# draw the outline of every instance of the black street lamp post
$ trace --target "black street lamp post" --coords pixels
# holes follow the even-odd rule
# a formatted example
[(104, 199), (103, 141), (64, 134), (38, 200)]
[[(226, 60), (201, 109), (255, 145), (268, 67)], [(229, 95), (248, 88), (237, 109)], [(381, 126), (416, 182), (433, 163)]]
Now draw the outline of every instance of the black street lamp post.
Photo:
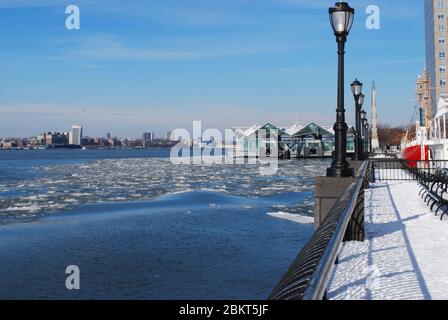
[(370, 137), (370, 130), (368, 120), (366, 116), (366, 112), (363, 110), (362, 109), (361, 115), (363, 131), (363, 152), (365, 159), (368, 159), (369, 157), (369, 148), (371, 144)]
[[(358, 160), (365, 160), (366, 158), (363, 151), (364, 151), (362, 143), (362, 139), (360, 135), (359, 143), (360, 153), (360, 159)], [(365, 97), (364, 94), (361, 94), (359, 98), (359, 102), (360, 110), (363, 110), (362, 107), (363, 106)], [(360, 119), (361, 119), (361, 115), (359, 115), (359, 119)]]
[(362, 154), (364, 159), (365, 159), (366, 149), (366, 140), (368, 139), (367, 136), (366, 126), (367, 120), (367, 112), (362, 109), (361, 108), (360, 113), (361, 138), (360, 143), (360, 154)]
[(365, 159), (367, 159), (369, 158), (371, 142), (371, 137), (370, 126), (366, 119), (366, 140), (365, 155)]
[(347, 2), (337, 2), (334, 7), (329, 8), (330, 21), (338, 44), (338, 82), (337, 105), (337, 115), (336, 122), (334, 126), (335, 136), (335, 150), (333, 160), (331, 167), (327, 169), (327, 177), (349, 177), (354, 176), (354, 169), (351, 168), (347, 160), (347, 133), (348, 127), (345, 121), (344, 92), (344, 63), (345, 45), (348, 35), (353, 23), (354, 15), (354, 9), (349, 6)]
[(354, 97), (355, 103), (355, 121), (356, 125), (355, 146), (355, 151), (354, 160), (364, 160), (362, 152), (361, 128), (361, 108), (364, 101), (364, 96), (362, 93), (363, 84), (357, 79), (351, 84), (352, 93)]

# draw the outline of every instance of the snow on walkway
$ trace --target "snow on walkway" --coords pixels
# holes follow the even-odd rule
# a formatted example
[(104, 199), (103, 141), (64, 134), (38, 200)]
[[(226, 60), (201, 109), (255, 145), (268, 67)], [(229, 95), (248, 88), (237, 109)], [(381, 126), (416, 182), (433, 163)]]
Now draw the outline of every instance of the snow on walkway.
[(370, 190), (366, 190), (365, 199), (366, 242), (348, 242), (343, 245), (339, 258), (339, 262), (332, 276), (328, 293), (328, 299), (338, 299), (371, 300), (382, 299), (393, 300), (448, 299), (448, 220), (442, 221), (431, 212), (424, 202), (418, 195), (420, 189), (416, 182), (391, 182), (373, 184)]

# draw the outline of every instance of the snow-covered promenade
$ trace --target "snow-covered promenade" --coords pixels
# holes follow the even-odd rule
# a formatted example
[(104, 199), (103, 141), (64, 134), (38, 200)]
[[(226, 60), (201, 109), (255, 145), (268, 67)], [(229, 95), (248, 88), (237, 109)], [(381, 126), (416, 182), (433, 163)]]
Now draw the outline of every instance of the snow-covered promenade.
[(339, 257), (339, 263), (335, 269), (330, 284), (328, 299), (353, 299), (357, 300), (386, 299), (398, 299), (402, 300), (419, 299), (448, 299), (448, 219), (442, 221), (432, 213), (418, 194), (420, 189), (416, 182), (387, 182), (373, 184), (370, 190), (366, 190), (365, 203), (366, 241), (362, 243), (349, 242), (344, 244)]

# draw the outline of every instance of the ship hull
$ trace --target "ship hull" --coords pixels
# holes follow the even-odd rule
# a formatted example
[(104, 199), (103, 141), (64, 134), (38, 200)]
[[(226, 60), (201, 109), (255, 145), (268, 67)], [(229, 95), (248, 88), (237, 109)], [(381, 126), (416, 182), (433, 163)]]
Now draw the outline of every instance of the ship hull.
[(405, 148), (402, 152), (402, 158), (408, 161), (407, 163), (409, 167), (417, 167), (417, 162), (423, 160), (428, 160), (429, 158), (429, 150), (428, 145), (426, 145), (422, 146), (421, 144), (417, 144), (417, 145), (410, 146)]

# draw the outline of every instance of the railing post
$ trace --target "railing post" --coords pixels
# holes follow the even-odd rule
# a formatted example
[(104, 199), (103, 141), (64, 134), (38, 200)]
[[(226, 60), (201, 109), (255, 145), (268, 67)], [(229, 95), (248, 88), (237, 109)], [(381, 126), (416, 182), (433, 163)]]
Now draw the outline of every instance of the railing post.
[(375, 169), (375, 162), (373, 161), (371, 162), (370, 171), (371, 169), (370, 177), (370, 181), (371, 183), (375, 183), (376, 182)]
[(352, 215), (343, 239), (344, 242), (351, 241), (365, 241), (365, 220), (364, 216), (365, 210), (364, 206), (365, 206), (364, 200), (365, 196), (365, 182), (364, 182), (358, 196), (355, 209)]

